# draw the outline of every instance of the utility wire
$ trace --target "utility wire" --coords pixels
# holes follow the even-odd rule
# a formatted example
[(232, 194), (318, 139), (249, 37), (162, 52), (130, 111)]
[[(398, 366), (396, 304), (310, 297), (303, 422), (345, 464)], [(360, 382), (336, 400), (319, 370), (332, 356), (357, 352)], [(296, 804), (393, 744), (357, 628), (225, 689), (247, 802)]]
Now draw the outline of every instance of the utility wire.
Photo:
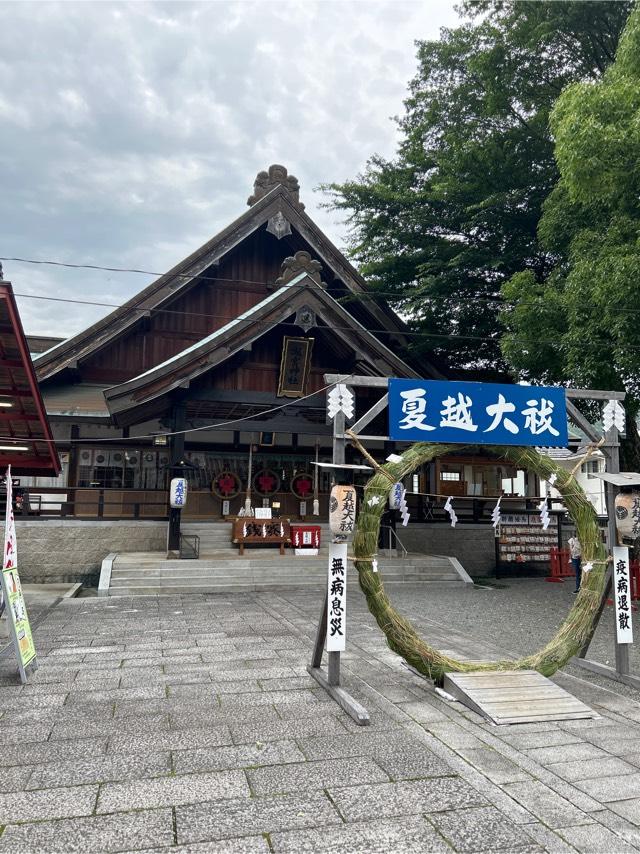
[[(182, 430), (158, 433), (158, 430), (154, 433), (131, 437), (117, 437), (77, 439), (58, 439), (6, 436), (0, 436), (0, 442), (13, 442), (19, 444), (26, 442), (32, 442), (54, 444), (65, 444), (92, 443), (137, 441), (144, 439), (153, 439), (159, 435), (166, 436), (184, 435), (232, 425), (251, 420), (259, 420), (262, 416), (274, 413), (301, 402), (324, 392), (333, 387), (335, 383), (330, 383), (315, 391), (301, 397), (287, 401), (280, 405), (266, 409), (256, 413), (234, 419)], [(347, 383), (355, 374), (340, 375), (340, 383)]]
[[(465, 340), (494, 343), (498, 341), (497, 337), (432, 332), (430, 331), (394, 330), (367, 327), (367, 332), (420, 338), (426, 340), (432, 338), (447, 340)], [(238, 319), (238, 317), (200, 312), (182, 311), (160, 308), (153, 308), (149, 309), (132, 307), (131, 310), (146, 314), (150, 313), (163, 314), (168, 314), (211, 319), (223, 321), (227, 323)], [(14, 292), (15, 297), (72, 304), (115, 308), (125, 308), (127, 304), (116, 304), (101, 302)], [(273, 322), (265, 320), (261, 321), (245, 318), (248, 324), (272, 327)], [(601, 342), (590, 340), (581, 341), (580, 346), (600, 346), (600, 344), (609, 343), (609, 338)], [(518, 341), (534, 346), (540, 344), (540, 338), (524, 339), (519, 336)], [(332, 325), (329, 329), (339, 331), (353, 331), (352, 327), (342, 327)], [(545, 346), (561, 348), (565, 345), (560, 342), (546, 342)], [(295, 322), (279, 321), (278, 325), (297, 327)], [(640, 349), (640, 345), (625, 344), (626, 349)], [(212, 330), (206, 334), (211, 334), (218, 330)]]
[[(113, 267), (80, 263), (63, 262), (52, 260), (0, 256), (0, 261), (8, 261), (38, 265), (45, 265), (68, 268), (121, 273), (143, 274), (162, 278), (168, 276), (195, 281), (202, 279), (213, 283), (220, 282), (256, 285), (273, 288), (278, 287), (275, 282), (271, 282), (239, 278), (220, 277), (216, 275), (177, 273), (166, 272), (162, 273), (135, 268)], [(528, 301), (508, 302), (501, 295), (489, 296), (474, 295), (466, 298), (458, 298), (437, 294), (426, 294), (417, 294), (426, 300), (436, 300), (451, 301), (460, 303), (495, 302), (508, 307), (531, 306), (538, 306), (540, 301)], [(342, 299), (355, 301), (368, 299), (373, 301), (386, 297), (403, 300), (403, 296), (396, 291), (385, 291), (374, 289), (346, 295)], [(118, 308), (124, 307), (114, 304), (88, 301), (84, 304)], [(618, 308), (615, 310), (626, 313), (640, 313), (640, 309)], [(305, 283), (288, 287), (305, 288)], [(18, 296), (38, 298), (32, 295), (20, 294)], [(150, 309), (160, 311), (164, 309)]]

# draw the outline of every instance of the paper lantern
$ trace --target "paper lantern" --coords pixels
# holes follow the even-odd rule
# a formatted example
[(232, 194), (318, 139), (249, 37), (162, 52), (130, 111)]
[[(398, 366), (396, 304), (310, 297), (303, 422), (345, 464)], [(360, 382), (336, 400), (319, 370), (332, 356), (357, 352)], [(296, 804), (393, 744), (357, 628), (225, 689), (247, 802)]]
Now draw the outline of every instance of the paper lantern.
[(184, 507), (187, 502), (188, 485), (185, 478), (172, 478), (170, 485), (170, 506), (174, 509), (179, 509)]
[(632, 492), (620, 493), (615, 497), (615, 511), (616, 525), (619, 535), (625, 538), (636, 539), (640, 534), (640, 491), (634, 489)]
[(389, 494), (389, 508), (393, 510), (399, 510), (402, 504), (403, 492), (403, 485), (401, 482), (397, 482), (392, 485)]
[(356, 512), (356, 491), (354, 486), (337, 485), (332, 488), (329, 505), (330, 511), (330, 529), (332, 534), (342, 537), (346, 537), (352, 534), (355, 528)]

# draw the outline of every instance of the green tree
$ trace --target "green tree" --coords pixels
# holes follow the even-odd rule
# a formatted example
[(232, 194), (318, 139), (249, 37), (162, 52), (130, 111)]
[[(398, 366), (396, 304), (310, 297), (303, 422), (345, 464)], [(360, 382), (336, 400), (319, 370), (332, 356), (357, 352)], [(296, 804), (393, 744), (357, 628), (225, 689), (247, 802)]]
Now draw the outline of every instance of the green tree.
[(410, 84), (404, 117), (398, 120), (402, 139), (394, 160), (373, 156), (357, 179), (324, 187), (331, 194), (328, 206), (345, 212), (351, 226), (349, 251), (371, 284), (425, 335), (415, 336), (415, 348), (450, 374), (463, 367), (486, 379), (503, 377), (509, 369), (500, 351), (499, 303), (501, 285), (519, 271), (529, 270), (537, 282), (545, 279), (557, 259), (537, 243), (536, 230), (543, 202), (559, 179), (548, 124), (550, 109), (563, 88), (572, 81), (598, 79), (613, 59), (618, 39), (631, 5), (627, 2), (494, 2), (463, 2), (460, 8), (467, 22), (456, 28), (443, 30), (439, 40), (418, 42), (418, 72)]
[(504, 356), (520, 376), (609, 389), (627, 390), (627, 440), (622, 446), (624, 468), (638, 470), (640, 466), (640, 443), (635, 425), (640, 401), (640, 7), (634, 7), (623, 33), (615, 60), (599, 82), (572, 84), (561, 94), (550, 117), (560, 178), (546, 202), (539, 228), (540, 246), (556, 262), (548, 275), (540, 277), (526, 270), (514, 275), (502, 290), (509, 305), (503, 309), (503, 321), (507, 329), (502, 344)]

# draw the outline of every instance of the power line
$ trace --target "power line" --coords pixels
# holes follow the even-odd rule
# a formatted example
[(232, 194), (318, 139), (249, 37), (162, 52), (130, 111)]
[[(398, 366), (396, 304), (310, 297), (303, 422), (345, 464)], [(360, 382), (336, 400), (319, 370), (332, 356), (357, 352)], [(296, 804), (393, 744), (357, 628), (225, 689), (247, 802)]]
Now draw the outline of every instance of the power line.
[[(251, 420), (259, 420), (262, 416), (274, 413), (301, 402), (324, 392), (333, 387), (334, 383), (330, 383), (313, 392), (298, 398), (287, 401), (282, 404), (245, 416), (234, 419), (182, 430), (162, 432), (162, 436), (173, 436), (182, 435), (230, 426), (239, 423)], [(72, 441), (74, 445), (79, 443), (116, 442), (138, 441), (144, 439), (153, 439), (159, 435), (157, 431), (153, 433), (131, 437), (117, 437), (77, 439), (56, 439), (27, 437), (23, 438), (12, 436), (0, 437), (0, 441), (9, 441), (19, 443), (27, 441), (37, 443), (60, 444), (68, 445)], [(340, 376), (340, 381), (346, 383), (355, 375), (352, 373)]]
[[(425, 339), (434, 338), (446, 340), (469, 340), (473, 341), (495, 343), (499, 340), (497, 337), (442, 333), (427, 331), (395, 330), (366, 327), (368, 332), (419, 338)], [(238, 319), (238, 316), (217, 315), (200, 312), (182, 311), (160, 308), (141, 308), (132, 307), (131, 311), (136, 311), (145, 315), (149, 313), (166, 314), (221, 320), (227, 323)], [(127, 304), (118, 304), (101, 302), (14, 292), (15, 297), (30, 299), (100, 307), (119, 308), (125, 308)], [(246, 318), (247, 324), (273, 327), (273, 322), (264, 320), (254, 320)], [(333, 325), (327, 329), (339, 331), (353, 331), (352, 327), (342, 327)], [(598, 346), (602, 343), (607, 343), (608, 341), (582, 341), (580, 347), (590, 344)], [(278, 325), (297, 327), (295, 322), (278, 321)], [(525, 341), (531, 345), (540, 345), (540, 337)], [(640, 349), (640, 345), (625, 344), (626, 349)], [(565, 346), (560, 343), (546, 342), (546, 346)], [(208, 334), (213, 334), (216, 330), (212, 330)], [(517, 339), (524, 343), (525, 339)], [(237, 282), (238, 280), (228, 280)]]
[[(115, 267), (41, 259), (33, 259), (18, 257), (0, 257), (0, 261), (10, 261), (38, 265), (46, 265), (80, 270), (84, 269), (107, 272), (141, 274), (163, 278), (167, 276), (194, 281), (202, 279), (213, 283), (218, 282), (257, 285), (269, 288), (278, 287), (275, 282), (237, 278), (222, 277), (215, 275), (164, 272), (164, 273), (136, 268)], [(536, 306), (540, 304), (534, 300), (530, 302), (520, 301), (516, 303), (505, 301), (501, 295), (487, 296), (476, 295), (465, 298), (458, 298), (435, 294), (431, 295), (416, 294), (428, 300), (443, 300), (461, 303), (494, 302), (507, 306), (518, 307), (523, 305)], [(378, 298), (388, 297), (398, 299), (403, 299), (402, 295), (395, 291), (384, 291), (375, 289), (369, 292), (365, 291), (355, 294), (347, 295), (344, 299), (356, 301), (366, 299), (374, 301)], [(91, 302), (85, 304), (109, 307), (119, 308), (124, 306), (105, 303)], [(619, 311), (627, 313), (640, 313), (640, 310), (619, 308)], [(305, 283), (292, 286), (299, 288), (306, 288)], [(29, 296), (22, 293), (20, 296)]]

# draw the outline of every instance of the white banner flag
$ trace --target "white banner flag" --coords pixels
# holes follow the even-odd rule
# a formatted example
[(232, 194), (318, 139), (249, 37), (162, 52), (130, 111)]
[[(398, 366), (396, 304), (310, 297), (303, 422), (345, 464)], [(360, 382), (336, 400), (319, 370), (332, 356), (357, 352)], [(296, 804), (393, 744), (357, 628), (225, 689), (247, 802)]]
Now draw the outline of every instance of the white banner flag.
[(631, 596), (630, 582), (629, 549), (625, 547), (613, 547), (613, 565), (612, 582), (614, 587), (615, 599), (617, 641), (620, 644), (633, 644)]
[(347, 542), (343, 543), (330, 543), (329, 548), (328, 582), (327, 629), (326, 647), (328, 652), (344, 651), (346, 642), (346, 596), (347, 574)]

